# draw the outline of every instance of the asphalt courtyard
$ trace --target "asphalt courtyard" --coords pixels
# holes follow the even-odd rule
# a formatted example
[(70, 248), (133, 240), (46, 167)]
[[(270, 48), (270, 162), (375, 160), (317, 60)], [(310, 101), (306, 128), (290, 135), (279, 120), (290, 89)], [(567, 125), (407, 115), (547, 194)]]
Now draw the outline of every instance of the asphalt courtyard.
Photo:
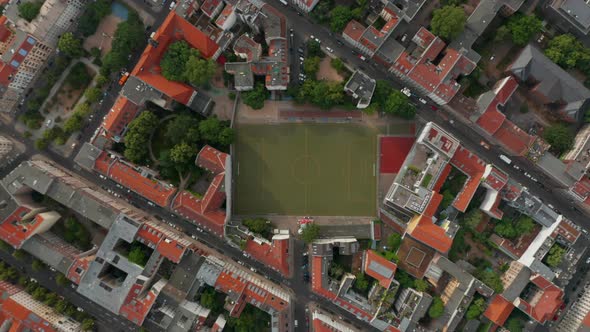
[(304, 215), (319, 216), (374, 216), (376, 212), (376, 179), (375, 175), (377, 140), (377, 132), (365, 126), (354, 124), (283, 123), (274, 125), (238, 125), (237, 132), (234, 169), (235, 187), (235, 214), (242, 215), (274, 214), (300, 216)]

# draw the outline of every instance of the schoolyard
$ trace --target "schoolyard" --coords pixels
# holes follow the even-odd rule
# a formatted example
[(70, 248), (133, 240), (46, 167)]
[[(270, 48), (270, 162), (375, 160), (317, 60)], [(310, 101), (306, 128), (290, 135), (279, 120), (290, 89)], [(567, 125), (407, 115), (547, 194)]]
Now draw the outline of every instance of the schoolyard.
[(376, 183), (377, 131), (359, 124), (282, 123), (279, 124), (239, 124), (236, 129), (236, 137), (234, 171), (235, 215), (246, 215), (274, 214), (300, 216), (306, 215), (317, 216), (376, 216)]

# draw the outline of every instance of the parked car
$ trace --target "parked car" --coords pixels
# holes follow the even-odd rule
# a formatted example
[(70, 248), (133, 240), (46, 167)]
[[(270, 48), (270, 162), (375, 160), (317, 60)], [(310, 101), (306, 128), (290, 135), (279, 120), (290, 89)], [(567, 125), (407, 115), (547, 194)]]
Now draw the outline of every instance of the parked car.
[(409, 88), (405, 87), (402, 90), (401, 88), (401, 92), (405, 95), (409, 97), (412, 95), (411, 92), (411, 90)]

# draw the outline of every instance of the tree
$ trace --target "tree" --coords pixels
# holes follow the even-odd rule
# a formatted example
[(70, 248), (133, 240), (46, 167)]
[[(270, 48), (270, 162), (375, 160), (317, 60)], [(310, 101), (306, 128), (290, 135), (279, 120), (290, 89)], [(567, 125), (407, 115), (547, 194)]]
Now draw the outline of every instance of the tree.
[(68, 85), (75, 88), (79, 88), (84, 87), (90, 82), (91, 78), (84, 63), (79, 62), (71, 68), (69, 73), (65, 80)]
[(129, 261), (141, 266), (144, 266), (147, 260), (146, 254), (145, 253), (140, 246), (134, 246), (129, 252), (128, 257), (127, 257)]
[(437, 296), (438, 297), (434, 297), (431, 305), (428, 311), (429, 317), (434, 319), (438, 318), (442, 316), (444, 312), (444, 304), (441, 298)]
[(551, 145), (551, 149), (559, 155), (571, 149), (573, 145), (574, 141), (574, 135), (565, 125), (561, 124), (555, 124), (545, 129), (543, 134), (543, 138)]
[(464, 216), (463, 221), (465, 224), (465, 226), (474, 231), (481, 221), (483, 217), (483, 213), (478, 209), (472, 209)]
[(70, 282), (69, 281), (65, 275), (61, 273), (58, 273), (55, 279), (57, 284), (60, 286), (64, 287), (68, 286)]
[(75, 112), (66, 120), (64, 124), (63, 129), (66, 133), (70, 134), (75, 132), (81, 130), (84, 124), (84, 118), (82, 114), (79, 114)]
[(246, 105), (250, 106), (251, 108), (256, 110), (264, 108), (264, 103), (268, 96), (268, 93), (265, 87), (262, 83), (257, 83), (252, 91), (242, 92), (242, 99)]
[(245, 226), (251, 231), (266, 237), (270, 236), (271, 231), (273, 226), (272, 225), (269, 220), (268, 220), (264, 218), (255, 218), (253, 219), (246, 219), (241, 223)]
[(548, 46), (545, 50), (545, 55), (554, 62), (567, 69), (575, 67), (583, 63), (587, 63), (590, 59), (590, 55), (588, 51), (577, 39), (577, 38), (570, 34), (564, 34), (553, 38), (549, 41)]
[(554, 244), (549, 251), (549, 252), (546, 259), (547, 265), (551, 267), (556, 267), (560, 265), (563, 259), (564, 253), (565, 255), (566, 250), (559, 245), (555, 244)]
[(99, 0), (95, 1), (92, 1), (88, 3), (83, 13), (78, 21), (78, 31), (80, 31), (84, 37), (88, 37), (95, 33), (100, 22), (104, 17), (111, 13), (111, 9), (110, 2), (106, 0)]
[(496, 31), (496, 33), (494, 37), (494, 41), (498, 42), (506, 40), (510, 35), (511, 37), (511, 32), (509, 28), (505, 25), (501, 25)]
[(66, 301), (63, 299), (59, 299), (56, 303), (54, 308), (57, 313), (63, 314), (65, 311), (68, 305), (67, 301)]
[(411, 104), (409, 98), (401, 92), (394, 89), (389, 95), (385, 102), (382, 106), (382, 110), (386, 113), (396, 115), (406, 119), (411, 119), (415, 116), (416, 112), (416, 108)]
[(126, 158), (135, 163), (145, 162), (148, 157), (148, 150), (147, 148), (151, 134), (155, 130), (158, 125), (159, 120), (155, 114), (149, 111), (144, 111), (135, 119), (129, 123), (128, 131), (125, 137), (125, 149), (124, 154)]
[(337, 82), (306, 80), (304, 84), (300, 88), (295, 99), (296, 101), (301, 103), (308, 102), (318, 106), (323, 109), (328, 109), (332, 107), (344, 103), (344, 98), (343, 85)]
[(167, 140), (174, 145), (184, 142), (191, 144), (196, 144), (200, 139), (200, 134), (198, 130), (199, 122), (195, 117), (188, 114), (180, 114), (169, 122), (167, 125), (165, 134), (164, 135)]
[(387, 246), (388, 246), (390, 251), (395, 252), (398, 250), (402, 240), (401, 235), (397, 233), (391, 233), (387, 238), (387, 242), (386, 240)]
[(414, 281), (415, 279), (410, 276), (407, 272), (398, 269), (394, 277), (399, 283), (401, 288), (412, 288), (414, 285)]
[(307, 48), (307, 53), (308, 57), (312, 57), (316, 56), (320, 57), (324, 57), (325, 55), (321, 49), (321, 45), (317, 41), (309, 39), (306, 44)]
[(526, 45), (534, 36), (536, 34), (541, 31), (542, 25), (542, 21), (534, 15), (530, 15), (514, 14), (509, 20), (507, 26), (510, 31), (513, 42), (517, 45), (522, 46)]
[(56, 293), (51, 292), (47, 294), (46, 295), (43, 303), (51, 307), (53, 307), (57, 302), (59, 298)]
[(89, 103), (93, 103), (98, 101), (100, 98), (102, 94), (101, 90), (99, 88), (95, 87), (89, 87), (91, 88), (87, 88), (84, 94), (84, 95)]
[(29, 2), (23, 2), (18, 5), (18, 10), (19, 16), (20, 16), (27, 21), (30, 22), (37, 17), (40, 12), (43, 2), (41, 1), (33, 1)]
[(23, 260), (29, 255), (22, 249), (18, 249), (13, 252), (12, 256), (18, 260), (22, 261)]
[(477, 270), (474, 276), (482, 282), (494, 290), (495, 293), (502, 293), (504, 289), (502, 282), (499, 275), (495, 272), (488, 268), (484, 268), (486, 269), (481, 269)]
[(506, 324), (506, 328), (511, 332), (521, 332), (524, 324), (523, 323), (521, 320), (515, 317), (511, 318), (509, 318)]
[[(179, 40), (169, 45), (160, 62), (161, 71), (163, 76), (167, 79), (173, 81), (185, 81), (187, 65), (191, 57), (198, 59), (199, 55), (198, 50), (194, 49), (184, 40)], [(194, 70), (195, 63), (192, 64)]]
[(82, 330), (85, 331), (93, 330), (94, 328), (95, 323), (93, 319), (89, 318), (87, 318), (83, 320), (81, 326)]
[(215, 62), (211, 60), (202, 59), (195, 55), (191, 55), (188, 60), (185, 66), (185, 79), (193, 85), (198, 86), (205, 86), (212, 78), (215, 74), (217, 68)]
[(170, 151), (170, 156), (172, 161), (176, 163), (185, 165), (189, 163), (194, 163), (196, 156), (196, 150), (185, 142), (179, 144), (174, 146)]
[(535, 224), (532, 218), (528, 216), (524, 215), (522, 215), (516, 222), (515, 228), (518, 234), (527, 234), (531, 233), (535, 226)]
[(360, 291), (362, 292), (366, 292), (369, 286), (369, 281), (365, 275), (365, 274), (360, 272), (356, 274), (356, 278), (354, 282), (354, 287)]
[(38, 287), (31, 294), (34, 299), (38, 301), (42, 301), (45, 297), (47, 293), (47, 291), (46, 289), (42, 287)]
[(66, 55), (72, 58), (77, 58), (83, 55), (84, 53), (81, 40), (77, 38), (70, 32), (66, 32), (59, 37), (58, 44), (58, 49)]
[(204, 307), (211, 310), (211, 311), (216, 312), (221, 311), (222, 307), (216, 298), (216, 292), (213, 288), (209, 287), (208, 287), (201, 293), (200, 298), (200, 304)]
[(321, 60), (319, 57), (315, 56), (313, 57), (309, 57), (304, 60), (304, 70), (307, 75), (310, 75), (311, 78), (315, 79), (316, 75), (319, 70), (319, 68)]
[(509, 239), (513, 239), (518, 237), (519, 235), (513, 225), (511, 221), (506, 219), (504, 219), (497, 223), (497, 224), (494, 228), (494, 232), (500, 236)]
[(466, 16), (462, 7), (456, 6), (448, 6), (448, 5), (434, 11), (432, 20), (431, 21), (431, 29), (432, 33), (447, 40), (455, 38), (463, 31), (466, 20)]
[(429, 283), (421, 279), (415, 279), (414, 281), (414, 285), (413, 285), (416, 290), (423, 292), (427, 291), (430, 288)]
[(218, 136), (218, 144), (222, 145), (223, 146), (229, 146), (234, 140), (234, 131), (232, 128), (228, 127), (224, 127), (221, 131)]
[(45, 268), (45, 264), (39, 260), (38, 259), (34, 259), (32, 262), (31, 266), (33, 270), (33, 271), (38, 272), (44, 269)]
[(350, 7), (340, 5), (333, 8), (330, 12), (330, 27), (332, 31), (337, 32), (341, 32), (351, 20), (353, 17), (353, 13)]
[(217, 144), (222, 145), (226, 145), (223, 143), (231, 143), (233, 140), (233, 130), (227, 126), (227, 122), (221, 122), (217, 117), (213, 116), (200, 122), (198, 127), (201, 138), (209, 143)]
[(485, 310), (486, 306), (485, 300), (482, 298), (476, 298), (469, 307), (466, 313), (466, 318), (469, 320), (475, 319), (479, 317)]
[(312, 242), (319, 237), (320, 231), (320, 226), (312, 222), (307, 224), (306, 225), (303, 229), (301, 234), (302, 238), (306, 243), (310, 243)]
[(98, 75), (95, 79), (96, 87), (99, 88), (103, 87), (109, 81), (108, 78), (102, 75)]

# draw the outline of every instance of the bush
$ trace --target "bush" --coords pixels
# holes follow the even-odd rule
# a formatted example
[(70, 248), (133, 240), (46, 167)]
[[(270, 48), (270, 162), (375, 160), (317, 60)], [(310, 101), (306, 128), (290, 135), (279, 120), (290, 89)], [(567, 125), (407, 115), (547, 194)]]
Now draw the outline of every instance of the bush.
[(431, 305), (428, 311), (428, 313), (429, 317), (434, 319), (438, 318), (442, 316), (444, 312), (444, 304), (441, 298), (437, 296), (438, 297), (434, 297)]
[(256, 110), (264, 108), (264, 103), (268, 96), (268, 92), (265, 87), (262, 83), (257, 83), (254, 89), (250, 91), (244, 92), (242, 94), (242, 99), (245, 104)]
[(41, 1), (33, 1), (29, 2), (23, 2), (18, 5), (18, 9), (19, 15), (20, 16), (27, 21), (30, 22), (37, 17), (40, 12), (42, 5), (43, 7), (43, 2)]

